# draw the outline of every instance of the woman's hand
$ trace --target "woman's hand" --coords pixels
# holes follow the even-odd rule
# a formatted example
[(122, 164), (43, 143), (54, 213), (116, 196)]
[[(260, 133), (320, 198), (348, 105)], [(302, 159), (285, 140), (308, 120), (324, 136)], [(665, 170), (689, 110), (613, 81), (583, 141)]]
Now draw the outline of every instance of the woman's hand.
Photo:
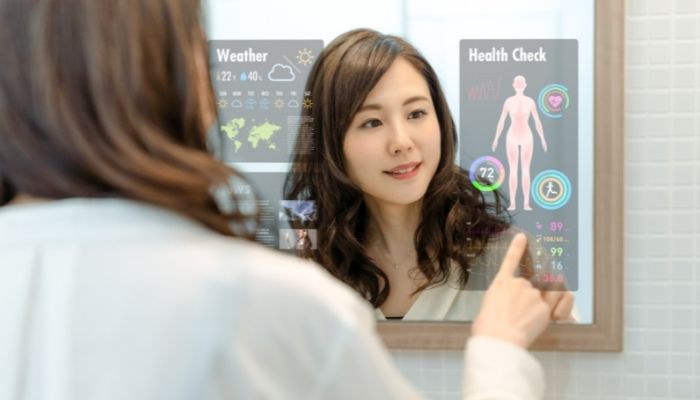
[(522, 234), (517, 234), (513, 239), (498, 273), (484, 296), (479, 314), (472, 326), (472, 335), (477, 336), (485, 336), (497, 338), (525, 348), (531, 345), (546, 328), (552, 315), (552, 304), (557, 314), (571, 311), (566, 309), (568, 300), (566, 295), (556, 297), (535, 289), (528, 280), (514, 276), (527, 245), (527, 237)]
[(555, 288), (555, 290), (546, 290), (542, 292), (542, 298), (547, 303), (551, 310), (551, 319), (555, 321), (564, 322), (562, 321), (575, 322), (575, 318), (572, 316), (572, 312), (574, 304), (574, 295), (564, 287), (560, 288)]

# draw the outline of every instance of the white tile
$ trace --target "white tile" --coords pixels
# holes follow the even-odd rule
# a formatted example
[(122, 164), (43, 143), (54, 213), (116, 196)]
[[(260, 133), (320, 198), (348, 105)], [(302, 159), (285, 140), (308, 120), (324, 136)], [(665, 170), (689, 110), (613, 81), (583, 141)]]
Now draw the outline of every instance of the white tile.
[(691, 234), (696, 232), (696, 226), (694, 218), (695, 215), (691, 212), (684, 212), (682, 213), (678, 213), (671, 216), (671, 232), (679, 234)]
[(671, 171), (671, 175), (672, 177), (671, 181), (673, 185), (680, 186), (692, 186), (696, 184), (695, 179), (695, 174), (690, 166), (674, 166)]
[[(640, 260), (630, 261), (625, 265), (625, 270), (624, 270), (626, 282), (642, 283), (647, 280), (646, 266), (644, 260)], [(626, 239), (625, 249), (633, 249), (632, 243), (635, 243), (635, 239)], [(646, 240), (639, 238), (639, 245), (636, 247), (641, 247)]]
[(673, 89), (693, 89), (696, 85), (697, 81), (696, 72), (697, 67), (691, 66), (682, 66), (674, 69), (672, 74), (673, 80)]
[(678, 18), (674, 20), (673, 33), (673, 37), (677, 39), (689, 39), (693, 38), (697, 36), (697, 18), (690, 17), (692, 18)]
[(671, 58), (672, 50), (666, 42), (662, 44), (646, 44), (648, 47), (648, 59), (650, 65), (669, 65)]
[(668, 379), (665, 377), (648, 377), (646, 381), (646, 396), (649, 398), (667, 398), (669, 390), (668, 383)]
[[(670, 311), (671, 317), (671, 326), (675, 329), (692, 329), (694, 320), (691, 310), (687, 309), (681, 309), (675, 308)], [(679, 289), (674, 288), (674, 292)]]
[(696, 97), (694, 93), (690, 92), (677, 92), (672, 96), (673, 104), (673, 112), (680, 113), (688, 113), (696, 111)]
[[(674, 210), (693, 210), (697, 208), (698, 204), (698, 197), (695, 189), (689, 188), (675, 188), (671, 195), (672, 199), (671, 204)], [(674, 149), (674, 154), (682, 153), (682, 151)], [(686, 147), (690, 147), (694, 156), (694, 149), (686, 144)], [(683, 158), (679, 156), (679, 160)], [(677, 143), (680, 145), (683, 143)]]
[(606, 375), (601, 376), (601, 385), (603, 389), (603, 394), (611, 396), (616, 396), (620, 395), (624, 393), (623, 386), (623, 381), (622, 377), (618, 375), (614, 376)]
[(672, 7), (672, 3), (668, 1), (650, 1), (648, 4), (648, 8), (647, 10), (650, 15), (667, 15), (671, 13)]
[(577, 374), (576, 378), (578, 387), (578, 394), (583, 395), (587, 397), (592, 398), (601, 394), (601, 377), (599, 373), (591, 372), (584, 372)]
[(670, 339), (668, 331), (646, 331), (645, 334), (645, 346), (647, 350), (656, 352), (657, 351), (668, 351), (670, 347)]
[[(673, 53), (672, 62), (677, 65), (682, 64), (694, 63), (697, 59), (695, 44), (691, 42), (684, 42), (682, 43), (678, 43), (673, 46)], [(638, 47), (643, 47), (643, 44), (639, 44)], [(694, 2), (697, 0), (691, 0)]]
[[(625, 49), (625, 60), (627, 66), (631, 66), (644, 65), (648, 63), (647, 49), (645, 45), (640, 43), (641, 44), (628, 44)], [(626, 75), (626, 79), (630, 79), (629, 70)]]
[[(647, 188), (647, 199), (648, 211), (668, 210), (671, 206), (671, 194), (667, 187), (671, 181), (667, 175), (664, 182), (658, 185), (659, 189), (653, 187)], [(657, 167), (670, 174), (670, 170), (663, 166)]]
[(658, 92), (650, 92), (643, 95), (645, 98), (644, 107), (644, 111), (648, 112), (657, 113), (667, 113), (673, 111), (672, 107), (674, 99), (673, 96), (666, 91)]
[(645, 330), (636, 329), (632, 329), (626, 328), (623, 334), (624, 345), (626, 354), (623, 362), (625, 366), (625, 372), (627, 369), (627, 361), (630, 356), (630, 353), (634, 352), (640, 354), (644, 351), (644, 337), (641, 333)]
[(651, 308), (647, 310), (647, 323), (646, 327), (657, 330), (662, 329), (668, 329), (670, 325), (670, 314), (668, 308)]
[(644, 398), (646, 391), (646, 384), (643, 376), (628, 375), (623, 378), (623, 387), (625, 395), (629, 397)]
[[(651, 214), (647, 216), (647, 228), (645, 233), (658, 235), (656, 234), (665, 235), (669, 233), (671, 229), (671, 219), (668, 215), (662, 214)], [(659, 243), (661, 245), (667, 244), (665, 240)]]
[(656, 68), (652, 70), (642, 70), (641, 72), (647, 73), (646, 80), (646, 85), (645, 85), (647, 89), (668, 89), (672, 87), (672, 80), (673, 74), (671, 68)]
[[(642, 234), (646, 233), (646, 219), (639, 214), (635, 213), (627, 213), (624, 223), (625, 225), (625, 231), (629, 234)], [(644, 249), (637, 249), (642, 251), (646, 249)]]
[[(647, 26), (648, 32), (650, 39), (655, 40), (667, 40), (671, 38), (671, 19), (656, 19), (654, 20), (649, 20)], [(654, 3), (666, 3), (663, 1), (655, 1)]]
[(679, 330), (677, 331), (672, 331), (670, 339), (671, 341), (671, 351), (674, 352), (685, 353), (683, 354), (674, 354), (670, 356), (672, 373), (677, 374), (686, 374), (692, 371), (692, 366), (693, 356), (691, 356), (693, 349), (694, 351), (692, 330)]
[(670, 119), (670, 123), (668, 131), (666, 132), (667, 136), (671, 136), (678, 138), (690, 138), (694, 139), (697, 138), (697, 134), (698, 132), (696, 128), (698, 126), (697, 121), (697, 115), (678, 115)]
[(665, 375), (669, 373), (670, 367), (670, 356), (667, 354), (648, 354), (646, 357), (646, 375)]
[[(650, 238), (648, 242), (648, 246), (646, 254), (650, 257), (655, 258), (667, 258), (671, 256), (669, 239), (667, 236), (663, 238)], [(653, 271), (653, 268), (649, 268), (647, 272), (650, 279), (653, 279), (653, 277), (659, 277), (657, 273), (661, 273), (665, 275), (660, 276), (661, 279), (670, 279), (668, 269)], [(657, 274), (654, 274), (655, 271)]]
[[(628, 69), (625, 74), (626, 78), (625, 84), (628, 90), (633, 90), (638, 91), (645, 90), (649, 88), (649, 84), (648, 80), (651, 74), (648, 69), (634, 68), (636, 69)], [(636, 94), (629, 93), (626, 98), (626, 102), (632, 100), (629, 98)]]
[(648, 33), (649, 29), (647, 20), (627, 20), (625, 26), (626, 40), (641, 40), (648, 39), (649, 35)]
[(625, 98), (625, 111), (632, 113), (641, 113), (646, 111), (646, 98), (637, 94), (633, 95), (627, 95)]
[(694, 13), (698, 10), (697, 5), (697, 0), (673, 0), (673, 10), (675, 14), (690, 14)]
[[(696, 263), (688, 261), (674, 261), (672, 268), (672, 274), (671, 279), (675, 282), (681, 282), (685, 283), (689, 282), (693, 282), (694, 276), (694, 268), (696, 268)], [(695, 286), (693, 290), (697, 290), (697, 286)], [(692, 247), (690, 250), (691, 251), (695, 250)], [(674, 248), (674, 254), (676, 251)]]
[[(673, 257), (682, 258), (690, 258), (694, 256), (695, 250), (694, 245), (694, 241), (692, 236), (685, 237), (675, 237), (671, 243), (671, 249)], [(674, 261), (671, 268), (674, 270), (674, 275), (679, 263), (682, 263), (682, 261)]]
[[(666, 260), (664, 261), (647, 261), (647, 267), (646, 272), (648, 281), (640, 286), (648, 292), (650, 283), (663, 283), (663, 285), (657, 285), (657, 287), (661, 287), (663, 293), (668, 293), (668, 287), (665, 282), (671, 281), (672, 272), (670, 262)], [(659, 240), (653, 240), (649, 246), (652, 248), (660, 248), (664, 249), (669, 247), (666, 243), (667, 241), (662, 242)]]
[(671, 396), (675, 399), (691, 399), (693, 395), (693, 382), (691, 378), (681, 378), (671, 377), (669, 384), (670, 388), (669, 392)]
[[(668, 137), (671, 130), (673, 120), (667, 116), (661, 116), (647, 115), (647, 116), (635, 118), (641, 120), (642, 130), (644, 132), (648, 132), (647, 137), (666, 138)], [(636, 133), (632, 132), (630, 133), (633, 135)]]
[(631, 16), (648, 15), (647, 6), (648, 1), (646, 0), (627, 0), (625, 3), (625, 11), (627, 16)]
[(642, 308), (634, 307), (625, 307), (624, 311), (625, 323), (625, 327), (630, 328), (644, 328), (648, 326), (646, 309)]
[[(672, 287), (671, 293), (671, 301), (672, 305), (677, 306), (689, 306), (694, 304), (694, 291), (697, 289), (692, 286), (684, 284), (677, 284)], [(676, 310), (677, 313), (680, 310)]]

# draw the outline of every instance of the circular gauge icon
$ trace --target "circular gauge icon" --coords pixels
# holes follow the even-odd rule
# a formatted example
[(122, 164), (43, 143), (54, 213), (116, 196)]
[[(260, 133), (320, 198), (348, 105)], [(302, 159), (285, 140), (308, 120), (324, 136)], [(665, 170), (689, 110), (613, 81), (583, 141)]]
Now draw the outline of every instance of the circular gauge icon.
[(548, 117), (557, 119), (562, 117), (564, 110), (569, 109), (570, 99), (568, 90), (565, 86), (558, 84), (551, 84), (544, 87), (540, 92), (538, 96), (538, 106), (542, 113)]
[(571, 196), (572, 188), (570, 181), (566, 175), (560, 171), (554, 170), (545, 170), (538, 174), (533, 181), (531, 188), (532, 192), (532, 196), (537, 204), (544, 209), (549, 210), (555, 210), (564, 206), (569, 200)]
[(469, 169), (469, 174), (472, 185), (481, 191), (484, 192), (494, 191), (500, 187), (504, 181), (505, 177), (505, 169), (502, 163), (496, 158), (492, 156), (484, 156), (475, 160), (471, 165)]

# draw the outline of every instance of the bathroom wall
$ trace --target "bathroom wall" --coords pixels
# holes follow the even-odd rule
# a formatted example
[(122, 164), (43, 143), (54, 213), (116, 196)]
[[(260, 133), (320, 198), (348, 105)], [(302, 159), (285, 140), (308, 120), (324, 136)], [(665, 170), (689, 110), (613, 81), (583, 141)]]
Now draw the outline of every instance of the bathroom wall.
[[(548, 382), (547, 399), (700, 399), (700, 2), (693, 0), (628, 0), (626, 4), (625, 159), (625, 300), (624, 351), (620, 353), (590, 353), (544, 352), (534, 353), (544, 366)], [(459, 399), (461, 393), (462, 355), (461, 351), (393, 350), (392, 354), (403, 372), (431, 399)]]

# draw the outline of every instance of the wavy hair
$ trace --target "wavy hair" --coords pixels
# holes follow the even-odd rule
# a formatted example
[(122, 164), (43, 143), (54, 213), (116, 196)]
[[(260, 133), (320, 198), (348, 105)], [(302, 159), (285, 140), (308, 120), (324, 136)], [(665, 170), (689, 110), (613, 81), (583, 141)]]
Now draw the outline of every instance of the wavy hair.
[(503, 207), (502, 197), (497, 193), (491, 202), (471, 184), (467, 173), (454, 164), (457, 141), (457, 132), (444, 95), (434, 70), (417, 50), (403, 39), (361, 28), (342, 34), (329, 44), (319, 56), (310, 73), (306, 89), (314, 106), (303, 112), (302, 119), (308, 125), (301, 129), (313, 132), (313, 151), (308, 151), (309, 146), (303, 137), (297, 142), (292, 168), (285, 181), (285, 199), (315, 200), (317, 208), (318, 245), (316, 250), (304, 249), (301, 255), (319, 263), (333, 275), (351, 286), (378, 308), (385, 301), (391, 289), (386, 275), (367, 254), (366, 231), (369, 216), (362, 192), (347, 176), (342, 143), (351, 122), (372, 89), (397, 58), (406, 59), (426, 80), (437, 115), (441, 132), (441, 155), (436, 172), (429, 185), (422, 203), (422, 218), (414, 237), (419, 269), (429, 282), (418, 290), (448, 282), (451, 273), (450, 261), (454, 260), (461, 266), (459, 280), (463, 286), (468, 282), (473, 260), (481, 254), (491, 238), (509, 228), (510, 217)]
[[(49, 199), (119, 197), (156, 204), (186, 215), (223, 234), (249, 237), (258, 216), (241, 212), (230, 185), (240, 178), (238, 174), (213, 158), (207, 151), (206, 140), (207, 128), (215, 119), (214, 97), (208, 72), (206, 44), (202, 27), (199, 1), (153, 0), (121, 0), (115, 1), (71, 0), (68, 5), (64, 0), (7, 0), (0, 3), (0, 48), (4, 50), (3, 66), (0, 70), (0, 205), (6, 204), (19, 194)], [(229, 204), (223, 212), (216, 201), (223, 194)]]

